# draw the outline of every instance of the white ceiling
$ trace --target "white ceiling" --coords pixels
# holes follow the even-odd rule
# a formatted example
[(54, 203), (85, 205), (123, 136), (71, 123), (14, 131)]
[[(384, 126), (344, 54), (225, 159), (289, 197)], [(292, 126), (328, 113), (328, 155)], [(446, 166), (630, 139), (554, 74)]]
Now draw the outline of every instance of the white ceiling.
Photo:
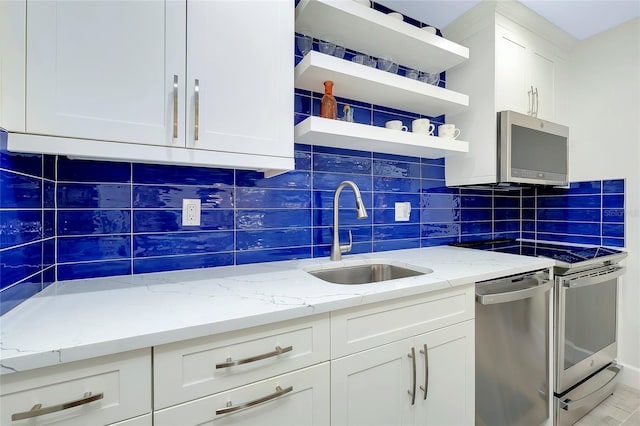
[[(607, 30), (636, 17), (640, 16), (640, 0), (517, 0), (576, 38), (581, 40)], [(420, 21), (439, 28), (444, 28), (455, 19), (477, 4), (480, 0), (382, 0), (378, 2)]]

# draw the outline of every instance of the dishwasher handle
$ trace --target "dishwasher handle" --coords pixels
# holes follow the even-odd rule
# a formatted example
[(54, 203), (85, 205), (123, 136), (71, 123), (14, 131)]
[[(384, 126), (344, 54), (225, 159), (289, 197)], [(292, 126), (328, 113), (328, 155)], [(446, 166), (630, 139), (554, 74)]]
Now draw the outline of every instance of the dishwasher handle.
[(476, 293), (476, 301), (483, 305), (506, 303), (524, 299), (531, 298), (549, 291), (553, 285), (553, 281), (548, 279), (543, 279), (541, 280), (534, 276), (526, 278), (523, 283), (531, 282), (532, 286), (527, 288), (511, 291), (497, 293), (483, 294)]

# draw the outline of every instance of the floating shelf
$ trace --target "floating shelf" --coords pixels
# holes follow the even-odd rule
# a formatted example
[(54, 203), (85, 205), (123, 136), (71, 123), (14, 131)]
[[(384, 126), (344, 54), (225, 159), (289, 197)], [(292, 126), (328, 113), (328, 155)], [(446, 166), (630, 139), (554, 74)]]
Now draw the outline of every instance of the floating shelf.
[(319, 92), (324, 92), (323, 82), (331, 79), (334, 83), (334, 95), (340, 97), (351, 99), (430, 116), (435, 116), (460, 112), (468, 106), (469, 99), (467, 95), (395, 74), (387, 72), (313, 51), (307, 54), (295, 68), (295, 88)]
[(440, 158), (451, 152), (469, 152), (469, 143), (464, 141), (444, 139), (437, 137), (406, 132), (373, 126), (327, 119), (318, 117), (309, 117), (295, 126), (294, 138), (296, 142), (321, 146), (369, 151), (427, 158)]
[(439, 72), (449, 69), (469, 59), (469, 49), (451, 41), (427, 32), (408, 23), (398, 20), (353, 1), (317, 0), (301, 0), (296, 7), (296, 31), (308, 30), (314, 38), (330, 37), (343, 42), (347, 48), (367, 52), (375, 57), (390, 56), (403, 66), (414, 66), (422, 71)]

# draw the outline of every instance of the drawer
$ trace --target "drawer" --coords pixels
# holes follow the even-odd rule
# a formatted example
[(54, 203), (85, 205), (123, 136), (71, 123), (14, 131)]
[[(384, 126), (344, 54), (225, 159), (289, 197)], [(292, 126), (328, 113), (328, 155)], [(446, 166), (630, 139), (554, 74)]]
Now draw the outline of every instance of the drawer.
[(109, 425), (110, 426), (152, 426), (152, 418), (153, 418), (151, 413), (145, 415), (126, 420)]
[[(154, 412), (154, 426), (181, 426), (211, 424), (219, 424), (239, 426), (271, 426), (325, 426), (330, 424), (330, 371), (329, 362), (320, 364), (221, 393)], [(239, 409), (228, 413), (217, 413), (223, 409)]]
[(154, 352), (154, 406), (158, 409), (210, 395), (239, 386), (325, 361), (329, 359), (329, 314), (324, 314), (311, 317), (283, 322), (155, 347)]
[(422, 295), (406, 297), (391, 301), (386, 301), (338, 311), (331, 313), (331, 359), (336, 358), (413, 336), (470, 319), (474, 318), (474, 284), (443, 290)]
[[(151, 412), (151, 349), (146, 349), (64, 364), (1, 376), (0, 416), (0, 425), (26, 425), (30, 426), (52, 424), (77, 425), (81, 426), (110, 424)], [(36, 404), (40, 404), (42, 410), (57, 408), (74, 401), (86, 401), (86, 403), (24, 420), (12, 420), (12, 415), (29, 412)]]

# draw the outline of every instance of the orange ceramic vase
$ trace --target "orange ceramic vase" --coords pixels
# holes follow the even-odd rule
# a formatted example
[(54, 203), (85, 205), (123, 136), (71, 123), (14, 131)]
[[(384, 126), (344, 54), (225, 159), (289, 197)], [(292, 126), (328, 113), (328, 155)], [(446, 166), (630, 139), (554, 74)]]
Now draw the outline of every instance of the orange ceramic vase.
[(320, 110), (320, 117), (332, 119), (337, 119), (337, 102), (333, 95), (332, 96), (333, 81), (325, 81), (324, 84), (325, 88), (325, 92), (323, 97), (321, 101)]

